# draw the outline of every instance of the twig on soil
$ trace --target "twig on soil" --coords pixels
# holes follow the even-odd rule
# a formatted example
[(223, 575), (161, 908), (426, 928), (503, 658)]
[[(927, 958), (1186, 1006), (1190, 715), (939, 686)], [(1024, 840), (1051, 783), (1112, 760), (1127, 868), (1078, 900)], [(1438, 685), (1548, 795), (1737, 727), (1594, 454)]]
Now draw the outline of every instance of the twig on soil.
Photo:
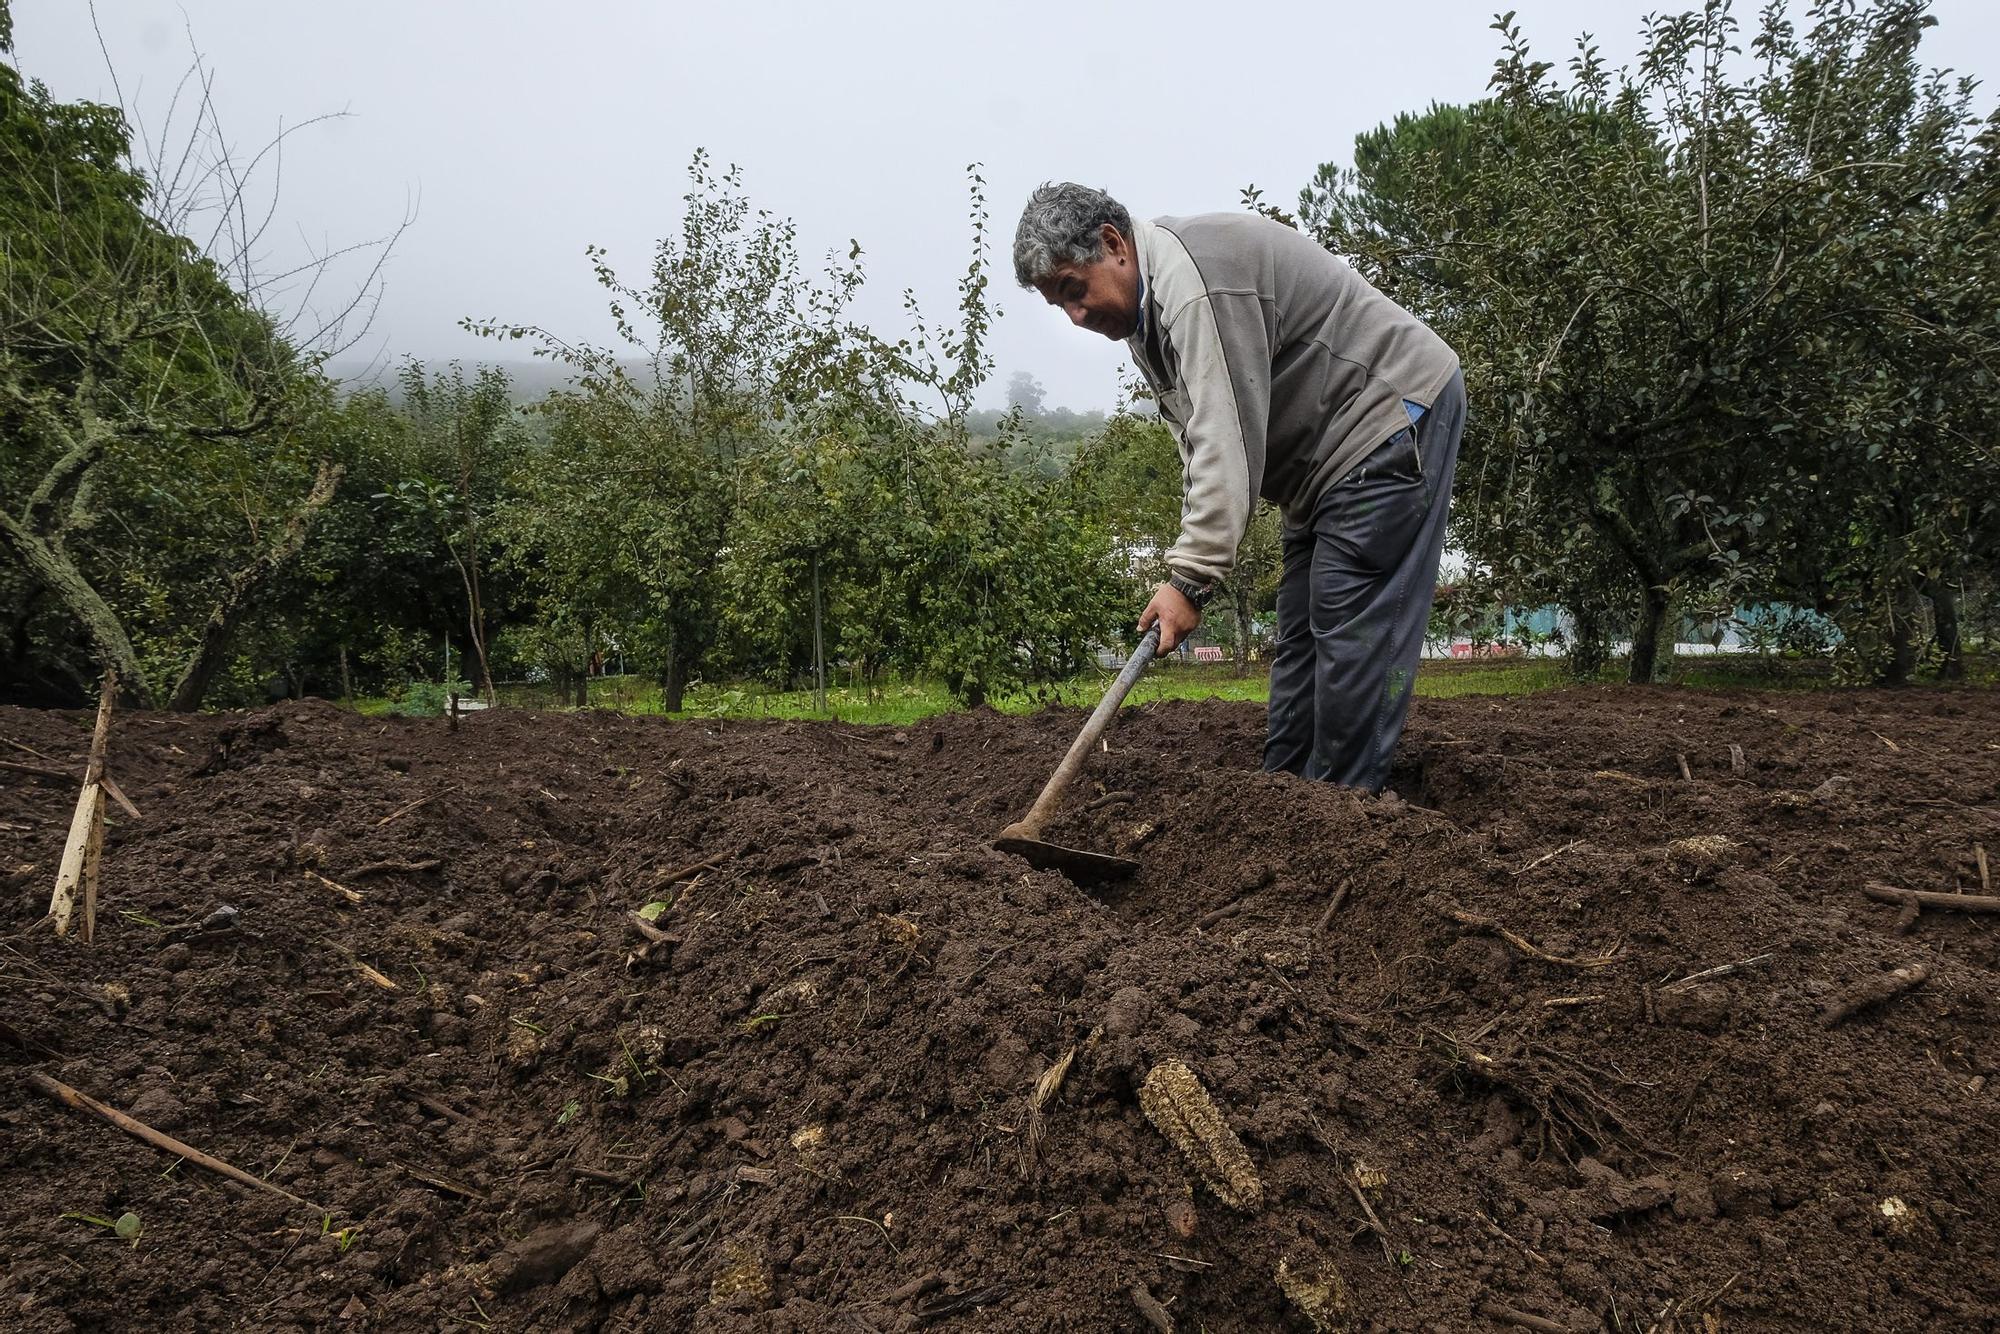
[(1385, 1261), (1393, 1267), (1395, 1261), (1388, 1234), (1357, 1180), (1350, 1173), (1346, 1179), (1347, 1186), (1365, 1216), (1381, 1247)]
[(956, 1314), (1003, 1300), (1011, 1291), (1010, 1284), (1003, 1282), (963, 1294), (948, 1293), (918, 1309), (916, 1316), (921, 1323)]
[(1352, 881), (1352, 876), (1344, 877), (1336, 888), (1327, 906), (1315, 926), (1315, 933), (1326, 931), (1348, 894)]
[(1223, 920), (1239, 911), (1244, 905), (1244, 899), (1238, 898), (1209, 911), (1196, 921), (1195, 928), (1204, 931), (1214, 926)]
[(1920, 987), (1930, 978), (1932, 970), (1927, 962), (1917, 962), (1870, 979), (1852, 990), (1830, 1006), (1822, 1020), (1822, 1027), (1832, 1028), (1866, 1009), (1898, 997)]
[(1527, 1313), (1494, 1301), (1481, 1301), (1475, 1309), (1477, 1313), (1500, 1324), (1536, 1331), (1540, 1334), (1572, 1334), (1568, 1327), (1553, 1320)]
[(907, 1282), (884, 1294), (878, 1300), (881, 1304), (897, 1305), (921, 1296), (943, 1285), (942, 1274), (932, 1271)]
[(439, 796), (455, 790), (455, 786), (445, 788), (440, 792), (431, 794), (409, 801), (378, 821), (377, 828), (383, 827), (435, 800)]
[(9, 745), (20, 751), (54, 763), (59, 763), (54, 757), (22, 743), (9, 738), (0, 738)]
[(1871, 731), (1870, 735), (1881, 741), (1893, 752), (1899, 752), (1901, 748), (1896, 742), (1880, 733)]
[(1529, 872), (1563, 854), (1579, 846), (1584, 840), (1579, 839), (1570, 842), (1541, 857), (1512, 873), (1517, 878)]
[(717, 869), (734, 854), (720, 854), (710, 856), (656, 876), (655, 883), (659, 885), (668, 885), (692, 878), (704, 872)]
[(363, 902), (363, 895), (344, 886), (318, 873), (308, 869), (303, 873), (309, 878), (318, 881), (326, 887), (341, 895), (349, 904), (359, 904)]
[(0, 760), (0, 771), (21, 774), (60, 783), (71, 782), (72, 775), (53, 768), (22, 762)]
[(1550, 954), (1498, 923), (1495, 919), (1468, 911), (1440, 897), (1432, 896), (1424, 900), (1433, 910), (1463, 925), (1494, 934), (1516, 949), (1536, 960), (1558, 966), (1590, 970), (1605, 967), (1617, 961), (1621, 955), (1616, 951), (1599, 957), (1578, 959)]
[(30, 1072), (26, 1078), (31, 1087), (75, 1109), (95, 1115), (128, 1134), (165, 1152), (173, 1154), (241, 1185), (268, 1192), (324, 1215), (331, 1212), (196, 1149), (186, 1143), (153, 1128), (41, 1072)]
[(387, 976), (361, 960), (352, 950), (336, 941), (323, 937), (322, 942), (343, 956), (365, 979), (384, 990), (400, 991), (399, 985)]
[(392, 1165), (414, 1179), (448, 1192), (483, 1202), (489, 1198), (487, 1193), (443, 1175), (418, 1167), (405, 1161), (392, 1159)]
[(1905, 935), (1914, 928), (1920, 916), (1921, 906), (1913, 893), (1905, 892), (1902, 906), (1892, 926), (1892, 934), (1900, 936)]
[(1542, 1003), (1545, 1008), (1568, 1008), (1600, 1003), (1608, 998), (1602, 994), (1588, 994), (1545, 999)]
[(401, 860), (383, 860), (366, 864), (347, 873), (349, 879), (381, 874), (417, 874), (436, 870), (443, 865), (442, 858), (430, 857), (411, 861)]
[(873, 1228), (880, 1233), (893, 1252), (900, 1254), (900, 1250), (887, 1230), (879, 1221), (866, 1216), (837, 1214), (824, 1217), (814, 1221), (820, 1223), (839, 1221), (863, 1223)]
[(1775, 956), (1768, 952), (1741, 960), (1709, 968), (1682, 978), (1659, 988), (1659, 994), (1671, 993), (1704, 980), (1728, 974), (1755, 965)]
[(1135, 799), (1135, 792), (1127, 790), (1109, 792), (1093, 800), (1083, 808), (1085, 812), (1093, 812), (1106, 807), (1128, 803)]
[(443, 1118), (461, 1124), (470, 1124), (475, 1119), (437, 1099), (424, 1095), (410, 1095), (410, 1101), (417, 1106)]
[(1910, 890), (1878, 882), (1870, 882), (1862, 887), (1862, 892), (1871, 899), (1904, 906), (1912, 900), (1924, 908), (1938, 908), (1980, 913), (2000, 912), (2000, 896), (1972, 895)]
[(1147, 1324), (1162, 1334), (1174, 1334), (1175, 1326), (1170, 1313), (1150, 1292), (1144, 1284), (1134, 1284), (1128, 1290), (1131, 1300)]
[(61, 1052), (43, 1045), (28, 1037), (5, 1021), (0, 1021), (0, 1042), (5, 1042), (27, 1052), (57, 1060), (66, 1059)]
[(1492, 1219), (1484, 1214), (1478, 1214), (1479, 1219), (1492, 1234), (1517, 1248), (1533, 1262), (1545, 1266), (1549, 1264), (1547, 1257), (1513, 1236)]

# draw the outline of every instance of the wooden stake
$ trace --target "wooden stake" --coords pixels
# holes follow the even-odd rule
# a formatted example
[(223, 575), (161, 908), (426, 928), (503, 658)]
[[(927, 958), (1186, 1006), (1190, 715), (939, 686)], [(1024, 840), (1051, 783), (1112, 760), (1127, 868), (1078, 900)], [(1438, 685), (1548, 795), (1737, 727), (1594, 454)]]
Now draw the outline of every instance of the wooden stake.
[(26, 1078), (31, 1087), (73, 1108), (96, 1116), (149, 1145), (175, 1155), (239, 1184), (267, 1192), (325, 1215), (331, 1212), (225, 1163), (147, 1125), (41, 1072), (30, 1072)]
[(88, 944), (94, 937), (97, 873), (102, 847), (104, 806), (104, 760), (118, 679), (115, 669), (106, 670), (84, 781), (73, 817), (49, 910), (58, 935), (67, 935), (79, 892), (81, 888), (84, 902), (83, 940)]
[(1677, 753), (1676, 757), (1681, 775), (1684, 781), (1693, 782), (1692, 774), (1685, 754)]
[(1982, 892), (1991, 893), (1991, 887), (1988, 856), (1983, 844), (1975, 842), (1974, 846), (1975, 856)]

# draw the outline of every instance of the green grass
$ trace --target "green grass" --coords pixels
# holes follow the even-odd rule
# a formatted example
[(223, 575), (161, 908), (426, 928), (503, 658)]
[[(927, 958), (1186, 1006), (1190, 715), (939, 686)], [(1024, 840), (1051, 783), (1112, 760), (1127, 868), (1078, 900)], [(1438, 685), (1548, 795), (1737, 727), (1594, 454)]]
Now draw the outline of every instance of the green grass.
[[(689, 689), (677, 718), (836, 720), (846, 723), (904, 725), (959, 707), (940, 683), (922, 680), (888, 680), (874, 688), (829, 684), (826, 711), (817, 710), (811, 689), (784, 691), (755, 682), (701, 683)], [(1425, 662), (1419, 671), (1415, 692), (1423, 697), (1524, 696), (1577, 683), (1560, 661), (1547, 658)], [(1255, 663), (1247, 676), (1237, 676), (1232, 665), (1172, 663), (1157, 666), (1139, 681), (1128, 698), (1134, 705), (1163, 700), (1219, 699), (1263, 703), (1268, 697), (1266, 667)], [(1674, 685), (1695, 689), (1814, 689), (1832, 684), (1825, 663), (1788, 664), (1775, 673), (1746, 658), (1684, 657), (1677, 662)], [(1056, 685), (993, 699), (992, 706), (1002, 713), (1023, 714), (1052, 704), (1091, 707), (1112, 679), (1111, 671), (1093, 671)], [(660, 715), (661, 698), (657, 683), (639, 676), (598, 678), (589, 684), (590, 706), (635, 715)], [(511, 685), (499, 689), (503, 706), (557, 710), (565, 708), (547, 689)], [(364, 714), (388, 713), (392, 703), (380, 697), (357, 700), (355, 707)], [(1623, 680), (1624, 665), (1609, 666), (1593, 683), (1616, 684)], [(1991, 664), (1982, 662), (1969, 676), (1989, 679)]]

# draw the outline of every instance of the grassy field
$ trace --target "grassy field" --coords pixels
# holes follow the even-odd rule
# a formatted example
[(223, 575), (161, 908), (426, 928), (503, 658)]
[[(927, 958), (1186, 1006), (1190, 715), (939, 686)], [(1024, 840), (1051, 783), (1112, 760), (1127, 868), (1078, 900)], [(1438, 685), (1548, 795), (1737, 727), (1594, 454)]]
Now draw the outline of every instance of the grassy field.
[[(882, 683), (874, 691), (829, 685), (826, 712), (816, 711), (811, 690), (781, 691), (756, 682), (695, 685), (686, 696), (680, 718), (817, 719), (869, 724), (903, 724), (957, 707), (941, 684), (901, 680)], [(1418, 675), (1417, 693), (1424, 696), (1525, 695), (1574, 683), (1561, 662), (1550, 659), (1425, 662)], [(1231, 666), (1174, 663), (1157, 666), (1138, 682), (1129, 699), (1135, 704), (1168, 699), (1222, 699), (1263, 702), (1269, 693), (1262, 664), (1254, 664), (1250, 675), (1238, 677)], [(1830, 683), (1825, 664), (1791, 664), (1776, 674), (1742, 658), (1690, 657), (1679, 661), (1674, 683), (1689, 688), (1813, 689)], [(1087, 707), (1095, 703), (1113, 675), (1107, 671), (1084, 674), (1058, 686), (995, 699), (994, 707), (1005, 713), (1024, 713), (1053, 703)], [(658, 684), (640, 676), (601, 677), (590, 684), (590, 705), (630, 714), (660, 714)], [(501, 703), (511, 707), (560, 709), (549, 691), (530, 686), (502, 686)], [(359, 700), (362, 712), (382, 713), (396, 708), (390, 699)], [(1609, 684), (1622, 679), (1622, 664), (1597, 678)]]

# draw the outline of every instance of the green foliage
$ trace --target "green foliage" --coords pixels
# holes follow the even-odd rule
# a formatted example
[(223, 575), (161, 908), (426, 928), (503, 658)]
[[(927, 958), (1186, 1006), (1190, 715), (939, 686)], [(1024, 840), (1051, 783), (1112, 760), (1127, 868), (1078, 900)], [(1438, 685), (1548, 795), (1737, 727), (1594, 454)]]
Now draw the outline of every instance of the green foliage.
[[(0, 641), (0, 672), (17, 686), (53, 699), (93, 693), (100, 665), (115, 665), (129, 694), (191, 709), (230, 668), (236, 630), (300, 551), (342, 477), (339, 449), (324, 428), (333, 400), (295, 336), (260, 310), (247, 174), (216, 148), (222, 137), (205, 100), (166, 178), (149, 177), (133, 162), (129, 129), (117, 107), (55, 101), (43, 87), (0, 65), (0, 239), (6, 257), (0, 271), (0, 397), (0, 535), (0, 589), (14, 621)], [(198, 222), (211, 236), (200, 246), (183, 233)]]
[[(846, 311), (863, 281), (859, 245), (828, 262), (822, 283), (803, 278), (790, 223), (753, 209), (735, 169), (719, 173), (696, 154), (680, 233), (659, 243), (645, 286), (627, 283), (600, 250), (588, 252), (623, 343), (618, 349), (575, 345), (538, 326), (469, 320), (468, 327), (494, 338), (526, 338), (576, 372), (573, 386), (540, 404), (549, 437), (499, 513), (510, 564), (533, 591), (543, 646), (567, 645), (574, 665), (611, 642), (655, 674), (671, 711), (702, 672), (723, 666), (787, 680), (822, 660), (856, 662), (866, 677), (892, 666), (937, 672), (965, 700), (1070, 672), (1105, 628), (1113, 588), (1107, 531), (1083, 515), (1081, 497), (1017, 435), (975, 444), (968, 430), (971, 397), (990, 370), (986, 214), (978, 175), (972, 174), (973, 257), (960, 281), (956, 323), (936, 329), (906, 293), (911, 335), (892, 343), (851, 322)], [(581, 673), (550, 662), (551, 674), (581, 685)], [(643, 353), (647, 374), (628, 370), (633, 351)]]
[(1698, 12), (1650, 19), (1640, 60), (1614, 75), (1585, 41), (1559, 80), (1506, 16), (1490, 100), (1405, 118), (1360, 139), (1354, 172), (1324, 170), (1300, 200), (1306, 224), (1460, 348), (1475, 404), (1461, 459), (1453, 533), (1510, 603), (1560, 602), (1587, 631), (1584, 667), (1614, 621), (1633, 626), (1635, 679), (1654, 679), (1668, 670), (1674, 621), (1760, 598), (1825, 609), (1880, 676), (1907, 676), (1917, 595), (1995, 557), (1995, 428), (1994, 118), (1980, 128), (1968, 83), (1920, 71), (1915, 52), (1931, 20), (1921, 0), (1816, 6), (1803, 36), (1772, 6), (1750, 42), (1751, 71), (1736, 78), (1739, 32), (1730, 5), (1719, 0)]

